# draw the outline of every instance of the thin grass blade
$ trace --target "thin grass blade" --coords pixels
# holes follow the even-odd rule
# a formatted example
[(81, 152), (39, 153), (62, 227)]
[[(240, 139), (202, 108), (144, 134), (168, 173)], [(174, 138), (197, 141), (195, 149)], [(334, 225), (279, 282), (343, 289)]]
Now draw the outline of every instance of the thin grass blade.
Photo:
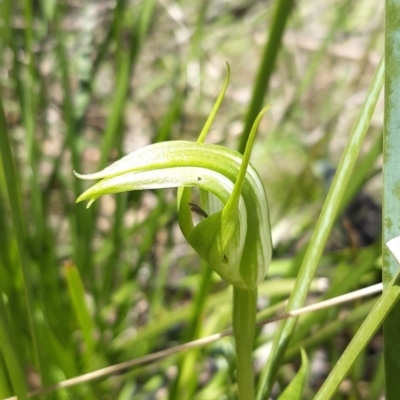
[(314, 398), (314, 400), (327, 400), (332, 398), (340, 384), (352, 366), (356, 359), (369, 342), (374, 334), (383, 322), (398, 300), (400, 296), (400, 269), (392, 280), (387, 286), (382, 295), (362, 325), (353, 338), (343, 354)]
[[(308, 288), (316, 269), (337, 214), (347, 185), (354, 167), (373, 114), (378, 99), (383, 86), (384, 68), (384, 63), (382, 59), (375, 74), (362, 108), (353, 128), (341, 159), (335, 176), (314, 231), (296, 281), (296, 285), (288, 304), (287, 311), (298, 308), (303, 305), (307, 296)], [(276, 333), (271, 355), (262, 373), (258, 387), (257, 400), (263, 400), (266, 394), (270, 392), (296, 322), (295, 318), (282, 323)]]

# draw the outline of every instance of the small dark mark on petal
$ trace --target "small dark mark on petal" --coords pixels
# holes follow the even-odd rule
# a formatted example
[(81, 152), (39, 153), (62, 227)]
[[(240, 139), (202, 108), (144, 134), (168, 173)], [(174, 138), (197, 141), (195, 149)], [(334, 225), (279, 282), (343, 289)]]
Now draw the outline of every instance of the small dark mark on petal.
[(207, 219), (208, 215), (201, 207), (196, 204), (192, 203), (188, 203), (189, 207), (190, 207), (191, 211)]

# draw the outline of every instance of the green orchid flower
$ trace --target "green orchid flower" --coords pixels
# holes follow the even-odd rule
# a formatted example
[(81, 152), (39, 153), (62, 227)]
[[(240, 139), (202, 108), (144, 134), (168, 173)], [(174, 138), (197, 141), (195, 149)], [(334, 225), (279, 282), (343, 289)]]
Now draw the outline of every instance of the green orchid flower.
[[(128, 155), (99, 172), (85, 175), (75, 173), (78, 178), (89, 180), (102, 179), (82, 194), (76, 202), (88, 200), (88, 207), (99, 197), (105, 194), (116, 193), (133, 190), (157, 189), (173, 187), (178, 188), (178, 207), (179, 225), (186, 239), (193, 248), (214, 270), (224, 280), (234, 286), (234, 300), (233, 325), (241, 325), (245, 319), (250, 326), (244, 334), (243, 327), (238, 326), (235, 335), (238, 357), (238, 386), (243, 398), (252, 399), (252, 374), (246, 370), (251, 370), (251, 344), (253, 340), (256, 303), (256, 288), (264, 278), (271, 259), (272, 250), (269, 215), (266, 194), (259, 175), (250, 163), (250, 157), (257, 129), (262, 116), (269, 107), (264, 108), (257, 117), (251, 131), (244, 155), (219, 145), (203, 143), (224, 95), (229, 79), (229, 65), (228, 75), (223, 88), (197, 142), (179, 141), (163, 142), (147, 146)], [(213, 213), (192, 203), (192, 190), (193, 186), (199, 188), (202, 194), (207, 193), (219, 199), (222, 209)], [(196, 226), (193, 222), (193, 212), (201, 215), (202, 219)], [(242, 352), (240, 344), (247, 342)], [(239, 372), (239, 364), (241, 364), (244, 372)]]
[(81, 179), (103, 179), (78, 197), (78, 201), (89, 200), (89, 205), (102, 195), (133, 190), (155, 189), (171, 187), (197, 187), (215, 195), (224, 205), (223, 210), (206, 217), (194, 227), (192, 220), (190, 192), (182, 191), (178, 202), (180, 226), (187, 240), (200, 256), (225, 280), (235, 286), (248, 289), (256, 287), (264, 277), (271, 257), (271, 250), (268, 212), (265, 192), (258, 175), (254, 168), (249, 164), (244, 178), (234, 185), (236, 178), (240, 176), (240, 168), (244, 169), (243, 158), (236, 152), (220, 146), (209, 144), (202, 144), (183, 141), (173, 141), (151, 145), (130, 154), (100, 172), (86, 175), (75, 174)]

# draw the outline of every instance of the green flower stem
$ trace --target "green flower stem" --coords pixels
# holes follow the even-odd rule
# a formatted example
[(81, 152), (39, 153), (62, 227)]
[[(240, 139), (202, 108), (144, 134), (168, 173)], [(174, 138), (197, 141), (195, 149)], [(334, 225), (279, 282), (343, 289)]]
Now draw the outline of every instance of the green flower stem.
[(235, 341), (237, 361), (237, 373), (238, 395), (238, 400), (253, 400), (255, 395), (254, 390), (254, 375), (252, 355), (253, 346), (255, 331), (257, 294), (257, 289), (249, 290), (233, 287), (233, 305), (232, 322)]

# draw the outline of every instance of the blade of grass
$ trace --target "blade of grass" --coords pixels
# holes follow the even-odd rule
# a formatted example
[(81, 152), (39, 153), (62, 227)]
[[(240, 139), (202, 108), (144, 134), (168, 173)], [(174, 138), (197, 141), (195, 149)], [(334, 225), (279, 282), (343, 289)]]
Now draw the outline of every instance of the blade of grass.
[(301, 367), (296, 375), (284, 391), (279, 397), (278, 400), (301, 400), (303, 397), (303, 391), (307, 380), (308, 372), (308, 365), (309, 365), (307, 356), (304, 350), (305, 349), (301, 349), (301, 358), (302, 360)]
[(172, 128), (177, 121), (181, 118), (184, 108), (184, 104), (187, 94), (186, 88), (182, 90), (176, 85), (174, 90), (175, 96), (172, 100), (169, 108), (165, 114), (161, 123), (157, 131), (157, 134), (153, 141), (155, 143), (169, 140)]
[(118, 61), (119, 69), (117, 74), (116, 91), (110, 116), (108, 120), (102, 144), (101, 152), (101, 156), (98, 168), (99, 170), (105, 167), (110, 153), (115, 142), (118, 129), (123, 117), (129, 89), (129, 85), (137, 58), (150, 27), (150, 24), (155, 7), (155, 0), (146, 0), (141, 6), (142, 8), (137, 19), (131, 38), (131, 46), (129, 51), (120, 51), (118, 55)]
[[(81, 133), (85, 123), (85, 118), (86, 112), (93, 94), (94, 82), (99, 69), (105, 58), (111, 42), (115, 34), (116, 28), (123, 17), (123, 12), (126, 4), (126, 0), (119, 0), (116, 4), (112, 19), (105, 40), (100, 45), (88, 75), (89, 79), (82, 82), (77, 95), (77, 106), (74, 113), (77, 119), (75, 126), (75, 136), (77, 136)], [(50, 183), (54, 181), (59, 171), (62, 158), (62, 154), (54, 160), (52, 176), (49, 180)], [(58, 35), (62, 39), (64, 36), (60, 25), (56, 25)], [(59, 59), (61, 63), (64, 56), (58, 52), (65, 50), (61, 49), (57, 49)], [(62, 12), (58, 9), (58, 18), (61, 19)], [(65, 102), (68, 99), (64, 98), (64, 108), (67, 106)], [(65, 143), (61, 148), (66, 148)], [(64, 143), (68, 140), (68, 136), (67, 136)], [(65, 81), (65, 76), (63, 76), (63, 80)], [(78, 169), (78, 166), (73, 166), (77, 169)], [(65, 71), (61, 74), (64, 75)]]
[(341, 26), (346, 20), (346, 13), (351, 0), (346, 0), (336, 9), (336, 16), (328, 32), (322, 42), (320, 47), (313, 55), (310, 63), (305, 73), (301, 78), (294, 95), (293, 99), (285, 111), (278, 125), (278, 132), (282, 129), (282, 125), (290, 116), (299, 103), (302, 97), (308, 88), (311, 87), (312, 81), (314, 80), (318, 70), (322, 63), (323, 58), (326, 54), (329, 45)]
[(116, 201), (116, 211), (114, 215), (114, 220), (113, 229), (108, 240), (112, 247), (112, 251), (104, 268), (102, 282), (100, 282), (98, 293), (101, 297), (103, 303), (107, 303), (113, 290), (115, 289), (115, 268), (117, 268), (123, 249), (122, 242), (120, 239), (120, 232), (123, 225), (123, 219), (127, 205), (128, 193), (122, 193), (121, 196), (117, 196)]
[(0, 3), (0, 14), (2, 18), (2, 23), (0, 27), (0, 38), (1, 36), (3, 42), (1, 46), (8, 46), (9, 44), (10, 39), (11, 35), (11, 21), (12, 1), (10, 0), (6, 0)]
[[(31, 4), (26, 0), (23, 2), (24, 8), (23, 8), (25, 20), (24, 38), (22, 38), (18, 31), (14, 31), (11, 37), (11, 46), (13, 54), (13, 77), (15, 82), (21, 114), (26, 136), (25, 142), (28, 165), (30, 169), (31, 176), (29, 181), (30, 185), (29, 189), (31, 194), (30, 202), (33, 233), (31, 238), (33, 242), (32, 246), (39, 249), (44, 235), (43, 207), (42, 202), (37, 165), (39, 154), (35, 134), (36, 123), (35, 119), (37, 110), (36, 107), (36, 95), (35, 97), (36, 85), (35, 56), (32, 49), (33, 43), (32, 15)], [(19, 55), (22, 47), (27, 59), (23, 61)]]
[(277, 5), (272, 24), (273, 24), (267, 41), (253, 88), (252, 98), (245, 119), (245, 123), (244, 130), (240, 138), (240, 142), (237, 150), (242, 154), (245, 150), (249, 135), (254, 122), (263, 105), (265, 95), (268, 90), (270, 78), (276, 63), (277, 56), (282, 42), (282, 38), (286, 24), (294, 4), (294, 0), (280, 0)]
[[(400, 235), (400, 186), (399, 182), (400, 160), (400, 132), (399, 115), (400, 93), (400, 72), (399, 68), (400, 58), (399, 48), (400, 44), (400, 26), (399, 22), (400, 0), (386, 0), (385, 48), (385, 60), (386, 64), (385, 77), (385, 101), (383, 159), (383, 243)], [(400, 383), (399, 379), (400, 373), (400, 344), (398, 338), (398, 334), (400, 330), (400, 304), (398, 303), (391, 311), (384, 323), (384, 347), (385, 369), (385, 395), (388, 400), (397, 399), (400, 392)], [(384, 244), (383, 246), (382, 267), (383, 282), (387, 285), (395, 274), (399, 266)]]
[[(200, 281), (200, 287), (195, 296), (192, 306), (192, 310), (184, 336), (184, 342), (188, 342), (199, 338), (201, 334), (201, 325), (206, 312), (205, 305), (210, 289), (212, 274), (212, 269), (206, 263), (202, 262), (202, 269), (199, 275)], [(178, 375), (169, 393), (169, 399), (175, 399), (179, 397), (183, 400), (189, 400), (193, 398), (198, 381), (198, 376), (192, 372), (196, 369), (196, 365), (200, 352), (196, 349), (181, 355), (178, 361)]]
[(332, 398), (337, 389), (358, 356), (365, 347), (391, 310), (397, 302), (400, 296), (400, 269), (387, 286), (383, 293), (366, 319), (351, 341), (343, 354), (314, 398), (314, 400), (327, 400)]
[(384, 380), (385, 380), (384, 361), (384, 357), (383, 353), (379, 356), (379, 360), (377, 363), (377, 367), (375, 371), (375, 374), (372, 381), (369, 386), (368, 394), (366, 398), (366, 400), (374, 400), (379, 398), (382, 397), (383, 393), (383, 389), (385, 385)]
[(383, 138), (383, 134), (382, 132), (377, 135), (375, 140), (368, 151), (363, 157), (357, 165), (357, 166), (346, 189), (341, 205), (339, 209), (339, 213), (342, 213), (345, 208), (359, 191), (364, 183), (371, 177), (371, 172), (376, 161), (382, 151)]
[(127, 0), (120, 0), (116, 3), (113, 15), (113, 17), (108, 30), (107, 29), (107, 34), (104, 40), (99, 46), (96, 56), (91, 66), (91, 70), (87, 77), (89, 80), (85, 80), (81, 86), (78, 94), (80, 107), (77, 107), (76, 114), (78, 118), (78, 127), (81, 129), (84, 123), (84, 117), (92, 96), (94, 87), (94, 83), (97, 73), (105, 58), (108, 50), (113, 38), (117, 37), (115, 32), (119, 32), (120, 26), (125, 11)]
[[(38, 344), (44, 348), (48, 356), (47, 361), (47, 367), (52, 366), (48, 369), (61, 369), (65, 378), (76, 376), (80, 372), (79, 361), (76, 360), (76, 356), (72, 350), (71, 352), (71, 347), (65, 344), (60, 342), (57, 336), (48, 325), (44, 315), (38, 313), (36, 327), (38, 335)], [(64, 329), (66, 325), (62, 321)]]
[[(40, 372), (40, 366), (39, 355), (34, 327), (32, 312), (33, 298), (30, 285), (32, 281), (25, 244), (25, 234), (21, 204), (16, 174), (10, 146), (6, 121), (1, 96), (0, 98), (0, 130), (2, 133), (0, 136), (0, 151), (3, 170), (6, 182), (8, 195), (15, 235), (17, 243), (19, 262), (19, 267), (21, 271), (24, 300), (25, 300), (27, 324), (30, 333), (34, 359), (37, 367)], [(16, 385), (15, 389), (17, 393), (26, 392), (26, 384), (22, 382), (23, 378), (19, 375), (22, 373), (17, 371), (18, 366), (14, 363), (21, 357), (11, 353), (7, 355), (7, 362), (12, 364), (12, 373)], [(13, 347), (11, 343), (8, 345), (7, 337), (12, 333), (4, 331), (1, 343), (7, 348), (10, 347), (10, 353)], [(6, 329), (6, 321), (2, 321), (1, 325), (5, 324), (3, 329)], [(21, 398), (27, 398), (24, 393)], [(2, 318), (4, 318), (4, 311), (2, 311)], [(8, 360), (10, 356), (13, 360)]]
[(0, 398), (5, 398), (11, 396), (13, 392), (12, 390), (8, 372), (4, 357), (3, 355), (0, 355)]
[(86, 347), (85, 350), (85, 360), (88, 362), (93, 354), (95, 346), (94, 334), (95, 324), (93, 319), (88, 309), (85, 297), (85, 289), (78, 270), (75, 265), (66, 264), (64, 268), (66, 278), (69, 292), (73, 307), (75, 311), (79, 325), (81, 329)]
[[(77, 121), (75, 115), (75, 105), (73, 95), (70, 84), (70, 67), (69, 58), (66, 53), (65, 44), (65, 36), (62, 27), (62, 19), (64, 7), (60, 6), (57, 11), (56, 18), (56, 34), (58, 41), (56, 52), (61, 70), (61, 77), (63, 92), (63, 102), (62, 107), (66, 130), (65, 147), (70, 151), (72, 160), (73, 168), (79, 171), (80, 167), (80, 158), (78, 150), (77, 131)], [(91, 270), (92, 261), (91, 258), (92, 254), (89, 245), (92, 233), (93, 218), (95, 213), (95, 209), (88, 213), (81, 207), (67, 207), (71, 230), (72, 248), (74, 252), (74, 260), (79, 267), (84, 271)], [(75, 179), (73, 181), (73, 188), (75, 195), (81, 192), (83, 184)], [(68, 192), (69, 188), (66, 187), (63, 189)], [(56, 164), (55, 168), (59, 167)]]
[[(117, 337), (110, 343), (110, 349), (119, 352), (124, 351), (130, 358), (136, 355), (129, 352), (134, 346), (141, 342), (145, 342), (155, 337), (174, 325), (186, 320), (191, 314), (192, 310), (192, 305), (188, 305), (179, 308), (157, 318), (157, 320), (152, 321), (137, 332), (136, 338), (121, 338)], [(270, 280), (262, 282), (257, 289), (260, 296), (287, 296), (293, 289), (294, 280), (290, 279), (284, 279), (279, 282)], [(204, 307), (207, 312), (214, 307), (219, 307), (224, 303), (231, 301), (232, 293), (229, 288), (223, 291), (209, 296)], [(318, 292), (320, 285), (318, 281), (312, 282), (312, 289)]]
[[(346, 329), (351, 325), (360, 323), (368, 316), (376, 302), (376, 298), (369, 300), (355, 308), (342, 318), (337, 319), (325, 324), (316, 332), (311, 335), (310, 334), (302, 339), (292, 341), (292, 343), (285, 354), (285, 361), (292, 360), (299, 352), (301, 348), (311, 350), (324, 343), (328, 343), (341, 332)], [(304, 317), (307, 317), (311, 314), (309, 314)]]
[[(348, 269), (348, 273), (341, 271), (339, 279), (332, 283), (330, 288), (321, 296), (316, 301), (321, 301), (347, 293), (358, 288), (363, 277), (374, 268), (377, 259), (381, 253), (380, 243), (377, 243), (372, 246), (360, 250), (356, 258), (351, 264)], [(300, 340), (307, 337), (311, 331), (313, 326), (318, 326), (323, 327), (327, 319), (335, 318), (335, 316), (330, 314), (325, 311), (319, 311), (302, 318), (301, 323), (296, 327), (296, 331), (292, 336), (292, 343), (296, 343)]]
[(210, 3), (208, 0), (203, 0), (199, 2), (199, 8), (197, 12), (197, 17), (194, 31), (190, 43), (190, 54), (188, 63), (186, 68), (187, 70), (187, 78), (192, 84), (197, 92), (198, 100), (200, 104), (203, 93), (202, 86), (203, 81), (202, 76), (203, 69), (202, 66), (204, 58), (204, 52), (202, 48), (207, 11)]
[(16, 350), (13, 341), (14, 333), (13, 333), (2, 294), (0, 292), (0, 343), (1, 349), (9, 374), (13, 387), (19, 399), (28, 399), (27, 392), (27, 386), (22, 365), (23, 365), (21, 357)]
[[(144, 42), (149, 31), (156, 4), (156, 0), (147, 0), (138, 6), (139, 11), (135, 23), (130, 40), (130, 47), (126, 51), (122, 46), (123, 40), (122, 21), (121, 17), (116, 25), (114, 34), (117, 41), (117, 64), (118, 68), (116, 76), (116, 89), (112, 108), (108, 119), (101, 146), (101, 152), (99, 164), (99, 169), (103, 169), (107, 162), (112, 149), (116, 147), (122, 157), (121, 140), (123, 136), (123, 121), (129, 92), (130, 84), (134, 71), (137, 59), (139, 55)], [(127, 204), (127, 195), (117, 201), (116, 218), (113, 225), (112, 233), (114, 248), (112, 256), (104, 269), (103, 273), (109, 280), (108, 282), (105, 280), (101, 288), (106, 290), (105, 294), (107, 299), (110, 293), (110, 279), (114, 267), (112, 260), (118, 257), (118, 252), (120, 248), (117, 238), (118, 238), (120, 229)]]
[[(368, 128), (383, 85), (384, 69), (384, 63), (382, 59), (375, 74), (359, 116), (356, 121), (341, 159), (335, 176), (314, 231), (300, 270), (287, 308), (288, 310), (299, 308), (304, 304), (307, 294), (309, 285), (316, 269), (335, 219), (356, 161), (364, 138)], [(263, 371), (259, 382), (257, 400), (262, 400), (271, 390), (278, 370), (282, 360), (297, 319), (292, 319), (282, 323), (276, 333), (271, 355)]]
[[(31, 397), (69, 387), (77, 385), (111, 375), (124, 370), (135, 367), (167, 357), (182, 351), (187, 351), (191, 349), (205, 346), (220, 339), (233, 334), (233, 329), (229, 329), (222, 332), (210, 335), (188, 343), (163, 350), (114, 365), (90, 372), (74, 378), (69, 379), (54, 385), (35, 390), (29, 393)], [(375, 285), (375, 286), (353, 293), (349, 296), (343, 296), (330, 302), (321, 303), (312, 305), (299, 310), (294, 310), (292, 315), (299, 315), (310, 312), (314, 309), (319, 308), (329, 307), (333, 304), (348, 302), (351, 299), (363, 297), (382, 289), (382, 285)], [(276, 319), (260, 323), (263, 325), (274, 322)], [(288, 318), (290, 315), (280, 315), (280, 319)], [(361, 314), (356, 308), (352, 314)], [(14, 397), (4, 400), (17, 400)]]

